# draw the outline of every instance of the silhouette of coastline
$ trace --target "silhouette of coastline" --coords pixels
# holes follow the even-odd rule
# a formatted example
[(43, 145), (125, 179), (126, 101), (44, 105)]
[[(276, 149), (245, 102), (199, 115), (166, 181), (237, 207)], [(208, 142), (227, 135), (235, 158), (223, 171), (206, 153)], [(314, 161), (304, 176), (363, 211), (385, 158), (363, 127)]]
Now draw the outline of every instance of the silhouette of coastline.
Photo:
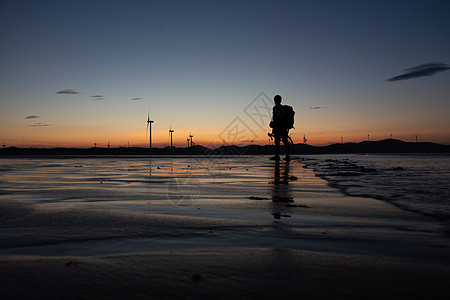
[[(232, 145), (228, 146), (222, 146), (216, 149), (211, 149), (199, 145), (186, 148), (174, 148), (170, 151), (170, 147), (162, 148), (153, 148), (150, 152), (148, 148), (132, 147), (106, 148), (97, 147), (93, 148), (28, 148), (8, 147), (0, 149), (0, 156), (19, 156), (34, 155), (38, 156), (45, 155), (79, 155), (84, 156), (88, 155), (92, 156), (115, 155), (198, 155), (215, 156), (219, 157), (222, 155), (272, 155), (275, 146), (271, 145), (259, 146), (261, 145), (236, 146)], [(386, 139), (378, 141), (365, 141), (358, 143), (346, 143), (334, 144), (326, 146), (315, 146), (304, 144), (297, 144), (291, 145), (291, 154), (347, 154), (370, 153), (450, 153), (450, 145), (446, 145), (429, 142), (406, 142), (395, 139)]]

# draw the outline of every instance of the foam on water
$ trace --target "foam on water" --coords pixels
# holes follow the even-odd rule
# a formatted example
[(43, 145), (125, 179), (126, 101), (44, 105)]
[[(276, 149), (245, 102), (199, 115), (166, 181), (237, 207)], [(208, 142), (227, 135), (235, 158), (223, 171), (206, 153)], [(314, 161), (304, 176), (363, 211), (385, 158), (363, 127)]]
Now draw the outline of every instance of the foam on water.
[(402, 154), (390, 155), (339, 155), (305, 156), (303, 162), (320, 176), (330, 182), (331, 186), (338, 188), (347, 195), (374, 198), (383, 200), (407, 210), (418, 212), (446, 221), (450, 220), (450, 155)]

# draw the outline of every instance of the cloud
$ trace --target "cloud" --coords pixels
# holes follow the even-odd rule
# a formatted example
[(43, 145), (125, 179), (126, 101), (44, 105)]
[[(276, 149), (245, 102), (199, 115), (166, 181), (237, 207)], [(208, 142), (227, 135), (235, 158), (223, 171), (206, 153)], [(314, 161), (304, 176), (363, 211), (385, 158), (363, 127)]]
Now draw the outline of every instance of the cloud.
[(320, 109), (326, 109), (326, 107), (324, 106), (318, 106), (314, 107), (309, 108), (315, 110)]
[(40, 123), (35, 123), (29, 126), (32, 127), (46, 127), (51, 126), (50, 124), (42, 123), (38, 122)]
[(27, 116), (23, 119), (32, 119), (39, 118), (39, 116), (35, 115), (29, 115), (31, 116)]
[(94, 99), (92, 100), (106, 100), (106, 98), (102, 95), (94, 95), (90, 97)]
[(55, 93), (57, 94), (79, 94), (81, 93), (70, 89), (66, 89), (64, 90), (62, 90)]
[(132, 98), (131, 100), (135, 101), (144, 99), (140, 97), (135, 97), (137, 98)]
[(385, 81), (393, 81), (406, 80), (421, 77), (434, 75), (435, 73), (443, 71), (450, 69), (450, 68), (447, 64), (441, 63), (428, 63), (430, 64), (425, 64), (414, 67), (404, 70), (405, 73), (388, 79)]

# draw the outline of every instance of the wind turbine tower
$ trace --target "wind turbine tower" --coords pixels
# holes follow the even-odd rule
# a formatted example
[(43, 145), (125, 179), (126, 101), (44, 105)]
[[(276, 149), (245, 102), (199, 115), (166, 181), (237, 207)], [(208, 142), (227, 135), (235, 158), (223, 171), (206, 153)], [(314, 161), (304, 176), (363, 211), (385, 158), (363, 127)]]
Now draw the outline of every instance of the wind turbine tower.
[(193, 135), (190, 133), (189, 137), (190, 141), (190, 147), (192, 147), (194, 143), (193, 142)]
[(173, 134), (174, 130), (170, 127), (169, 131), (170, 139), (170, 148), (172, 152), (173, 146)]
[(147, 130), (149, 130), (149, 148), (151, 151), (152, 147), (152, 123), (154, 123), (154, 121), (152, 120), (150, 120), (149, 114), (148, 112), (147, 126)]

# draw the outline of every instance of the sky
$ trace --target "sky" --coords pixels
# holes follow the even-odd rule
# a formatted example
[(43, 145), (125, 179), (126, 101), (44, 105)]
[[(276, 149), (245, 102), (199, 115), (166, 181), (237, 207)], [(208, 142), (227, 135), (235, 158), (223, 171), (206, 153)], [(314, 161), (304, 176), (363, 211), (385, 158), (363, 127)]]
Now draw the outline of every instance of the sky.
[(308, 144), (315, 145), (385, 139), (390, 137), (410, 141), (425, 141), (450, 144), (450, 52), (450, 0), (388, 0), (240, 1), (65, 0), (13, 1), (0, 0), (0, 142), (7, 146), (28, 147), (93, 147), (94, 143), (99, 147), (137, 146), (148, 147), (147, 117), (152, 120), (152, 144), (156, 147), (170, 146), (169, 129), (173, 129), (174, 146), (185, 147), (190, 133), (196, 144), (213, 147), (225, 144), (267, 144), (271, 109), (274, 95), (282, 95), (284, 104), (292, 105), (296, 113), (295, 128), (290, 132), (294, 142), (301, 143), (305, 136)]

